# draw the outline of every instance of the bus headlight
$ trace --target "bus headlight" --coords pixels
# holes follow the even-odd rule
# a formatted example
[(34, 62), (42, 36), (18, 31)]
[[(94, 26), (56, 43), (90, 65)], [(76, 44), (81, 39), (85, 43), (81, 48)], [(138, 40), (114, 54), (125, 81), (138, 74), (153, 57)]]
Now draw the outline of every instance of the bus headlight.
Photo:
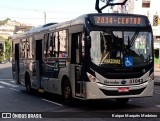
[(100, 82), (98, 79), (89, 73), (87, 71), (87, 75), (90, 81), (94, 83)]

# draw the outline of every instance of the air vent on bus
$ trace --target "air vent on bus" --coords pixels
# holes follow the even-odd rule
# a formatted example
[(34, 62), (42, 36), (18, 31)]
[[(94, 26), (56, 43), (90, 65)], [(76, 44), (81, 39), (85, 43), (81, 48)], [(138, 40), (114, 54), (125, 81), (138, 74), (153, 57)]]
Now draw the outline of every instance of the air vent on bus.
[(50, 26), (58, 23), (48, 23), (46, 24), (45, 24), (41, 27), (45, 27)]

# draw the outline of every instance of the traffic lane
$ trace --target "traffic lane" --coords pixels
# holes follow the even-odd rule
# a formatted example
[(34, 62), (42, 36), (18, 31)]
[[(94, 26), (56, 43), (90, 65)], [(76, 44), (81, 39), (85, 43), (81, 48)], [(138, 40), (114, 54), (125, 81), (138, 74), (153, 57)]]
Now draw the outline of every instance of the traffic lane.
[(159, 86), (155, 86), (154, 89), (154, 93), (152, 97), (133, 98), (130, 98), (129, 102), (126, 105), (118, 104), (115, 99), (98, 100), (81, 101), (78, 101), (71, 105), (72, 107), (76, 107), (84, 111), (98, 111), (113, 112), (117, 111), (124, 112), (160, 112), (160, 100), (159, 102), (160, 96), (160, 90)]
[[(5, 105), (1, 105), (1, 109), (0, 110), (5, 111), (24, 111), (22, 112), (29, 111), (61, 111), (65, 112), (70, 111), (104, 111), (108, 112), (113, 111), (146, 111), (146, 109), (149, 111), (160, 111), (159, 104), (160, 106), (159, 102), (160, 90), (158, 86), (155, 86), (154, 89), (154, 95), (153, 97), (139, 98), (134, 98), (129, 100), (128, 104), (124, 105), (117, 104), (115, 101), (116, 100), (101, 100), (83, 101), (75, 100), (75, 103), (68, 105), (63, 104), (63, 100), (61, 100), (60, 96), (54, 95), (52, 94), (42, 95), (39, 93), (35, 93), (32, 95), (27, 94), (25, 90), (25, 87), (19, 86), (21, 87), (9, 87), (8, 85), (8, 88), (1, 89), (1, 91), (0, 92), (2, 97), (1, 98), (0, 103)], [(61, 107), (63, 108), (56, 108), (54, 107)], [(63, 106), (67, 106), (68, 107), (62, 107)]]
[(9, 63), (4, 63), (6, 64), (0, 64), (0, 78), (1, 80), (6, 79), (13, 79), (12, 74), (12, 66), (11, 65), (13, 64)]
[[(22, 112), (29, 111), (65, 111), (63, 112), (70, 111), (104, 111), (108, 112), (113, 111), (130, 111), (134, 112), (137, 111), (141, 112), (146, 111), (146, 108), (149, 111), (160, 111), (160, 108), (158, 108), (160, 104), (159, 99), (160, 95), (159, 93), (160, 91), (158, 87), (155, 87), (154, 91), (154, 95), (153, 97), (135, 98), (131, 98), (127, 104), (125, 105), (118, 104), (114, 99), (100, 100), (90, 100), (88, 101), (74, 100), (74, 102), (68, 105), (62, 100), (61, 96), (55, 95), (48, 93), (44, 95), (36, 92), (31, 95), (26, 93), (25, 88), (20, 86), (21, 87), (15, 88), (9, 88), (9, 90), (2, 90), (1, 93), (0, 91), (1, 95), (5, 95), (0, 101), (1, 104), (6, 103), (7, 106), (10, 107), (9, 110), (5, 106), (2, 108), (0, 110), (9, 111), (24, 111)], [(15, 110), (15, 106), (18, 105), (18, 107), (22, 107)], [(61, 107), (60, 109), (54, 108), (56, 107)], [(32, 108), (27, 108), (30, 107)]]
[[(7, 96), (7, 97), (11, 95), (13, 96), (11, 98), (15, 99), (19, 98), (19, 101), (18, 99), (15, 105), (14, 103), (16, 102), (11, 102), (17, 109), (22, 108), (24, 109), (22, 110), (14, 110), (16, 109), (11, 110), (7, 110), (8, 113), (8, 111), (19, 112), (27, 112), (25, 111), (34, 112), (56, 112), (58, 111), (62, 113), (65, 112), (72, 112), (72, 118), (67, 118), (69, 116), (66, 116), (66, 118), (43, 119), (45, 121), (52, 120), (73, 121), (71, 120), (76, 121), (92, 121), (97, 120), (95, 121), (111, 120), (109, 121), (115, 120), (113, 121), (117, 120), (119, 121), (119, 119), (115, 118), (105, 119), (107, 118), (98, 118), (99, 117), (97, 113), (96, 112), (140, 112), (142, 111), (143, 112), (147, 110), (148, 111), (154, 112), (154, 109), (152, 104), (146, 106), (147, 102), (151, 101), (148, 99), (150, 98), (142, 98), (138, 99), (130, 100), (128, 104), (124, 106), (118, 104), (113, 100), (104, 100), (98, 101), (100, 100), (92, 101), (76, 101), (78, 102), (74, 104), (76, 105), (68, 106), (69, 107), (64, 106), (60, 108), (55, 108), (55, 104), (48, 102), (43, 103), (42, 99), (50, 100), (51, 101), (58, 102), (59, 98), (57, 96), (53, 95), (51, 95), (55, 98), (51, 98), (51, 97), (50, 93), (48, 96), (48, 94), (44, 96), (38, 93), (36, 93), (32, 95), (27, 94), (24, 89), (24, 87), (20, 87), (18, 88), (19, 89), (13, 90), (12, 89), (6, 93), (11, 93), (5, 96)], [(94, 113), (93, 117), (97, 116), (97, 118), (90, 118), (93, 116), (92, 115), (85, 113), (89, 111), (93, 111)], [(155, 93), (153, 98), (151, 96), (151, 98), (153, 101), (154, 99), (153, 104), (155, 104), (155, 100), (154, 98), (157, 98), (159, 95)], [(75, 118), (85, 114), (86, 117), (88, 116), (89, 118)], [(30, 110), (25, 110), (23, 106), (29, 107), (28, 108), (26, 108)], [(158, 89), (158, 88), (155, 88), (156, 92), (160, 91)], [(132, 118), (126, 119), (132, 121)], [(31, 101), (29, 105), (28, 106), (28, 101)], [(146, 121), (146, 119), (142, 119), (142, 121)], [(154, 119), (154, 121), (158, 121), (158, 119)], [(123, 120), (124, 121), (124, 118), (120, 118)], [(17, 121), (13, 119), (11, 119), (14, 121)], [(40, 104), (35, 104), (35, 103), (39, 103)], [(74, 112), (78, 112), (79, 113), (74, 113)], [(48, 105), (49, 103), (49, 106), (45, 106)], [(6, 91), (7, 90), (3, 91), (6, 92)], [(39, 107), (39, 108), (36, 107), (40, 106)], [(15, 91), (18, 90), (20, 91)], [(145, 103), (140, 103), (143, 102)], [(19, 104), (18, 106), (16, 105)], [(83, 114), (81, 113), (84, 112)]]
[(158, 88), (155, 88), (154, 96), (152, 97), (135, 98), (131, 98), (127, 104), (125, 105), (118, 104), (114, 99), (100, 100), (91, 100), (87, 101), (77, 100), (76, 99), (72, 102), (69, 104), (64, 103), (64, 102), (61, 97), (62, 96), (55, 95), (48, 93), (46, 94), (48, 95), (41, 95), (40, 98), (43, 99), (49, 103), (51, 103), (55, 105), (62, 106), (60, 105), (64, 106), (59, 110), (52, 110), (52, 109), (49, 111), (67, 112), (72, 112), (77, 111), (81, 112), (92, 111), (97, 111), (114, 112), (147, 112), (160, 112), (160, 104), (159, 100), (160, 94), (157, 94), (158, 91), (160, 91)]
[(47, 101), (42, 100), (42, 96), (39, 93), (31, 95), (27, 93), (26, 92), (22, 87), (15, 88), (11, 87), (6, 87), (2, 89), (0, 89), (0, 96), (1, 94), (0, 103), (0, 112), (40, 112), (54, 110), (58, 110), (56, 109), (61, 108), (61, 106), (51, 103), (45, 102)]

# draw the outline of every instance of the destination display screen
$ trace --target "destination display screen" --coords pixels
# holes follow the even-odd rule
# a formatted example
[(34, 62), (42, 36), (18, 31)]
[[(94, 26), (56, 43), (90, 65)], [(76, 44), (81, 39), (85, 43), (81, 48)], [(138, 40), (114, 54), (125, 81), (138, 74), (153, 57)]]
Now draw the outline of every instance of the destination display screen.
[(147, 25), (146, 21), (147, 22), (145, 17), (139, 16), (113, 16), (109, 15), (111, 16), (105, 15), (107, 16), (103, 15), (105, 16), (100, 15), (99, 17), (98, 15), (93, 17), (94, 21), (93, 19), (94, 22), (92, 22), (96, 25), (101, 26), (145, 26)]

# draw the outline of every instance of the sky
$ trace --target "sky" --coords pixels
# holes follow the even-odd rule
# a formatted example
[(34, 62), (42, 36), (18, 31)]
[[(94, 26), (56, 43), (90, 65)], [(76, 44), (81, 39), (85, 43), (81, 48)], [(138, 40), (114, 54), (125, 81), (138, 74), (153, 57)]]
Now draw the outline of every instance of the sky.
[(3, 19), (10, 18), (11, 20), (15, 20), (23, 23), (30, 24), (36, 26), (43, 25), (45, 22), (44, 17), (46, 12), (46, 23), (53, 22), (62, 22), (73, 19), (83, 14), (92, 13), (97, 13), (97, 11), (95, 9), (95, 1), (97, 0), (0, 0), (0, 20), (5, 20)]

